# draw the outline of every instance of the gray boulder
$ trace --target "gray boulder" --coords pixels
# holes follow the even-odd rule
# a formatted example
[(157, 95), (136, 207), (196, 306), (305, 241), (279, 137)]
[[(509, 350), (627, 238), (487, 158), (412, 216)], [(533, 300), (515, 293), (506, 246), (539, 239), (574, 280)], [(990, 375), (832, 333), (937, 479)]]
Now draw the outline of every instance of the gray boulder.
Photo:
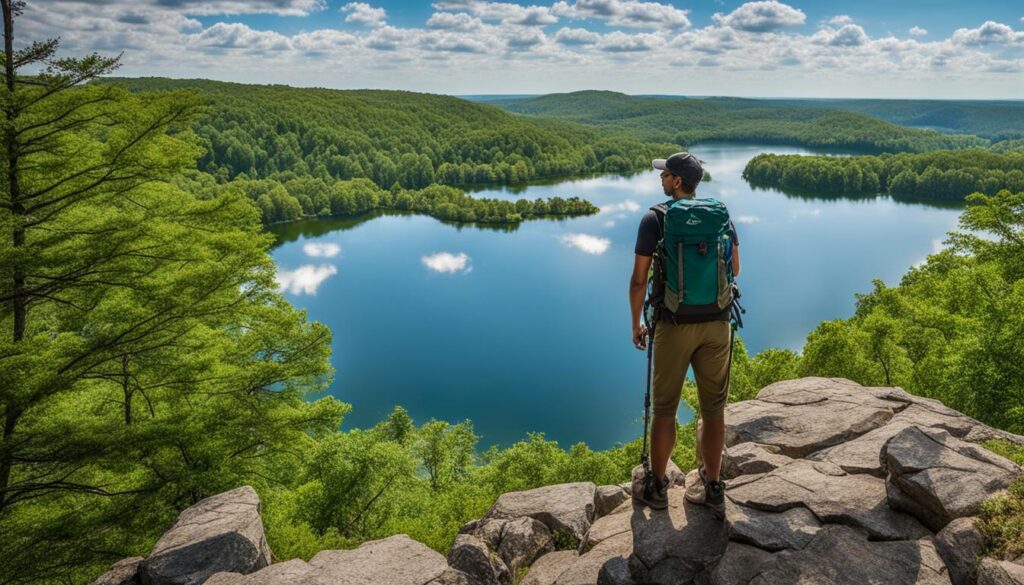
[(482, 585), (480, 581), (468, 574), (453, 568), (449, 568), (443, 572), (440, 576), (426, 584), (428, 585)]
[(470, 575), (485, 585), (508, 585), (511, 581), (511, 573), (503, 560), (489, 548), (484, 541), (474, 536), (466, 534), (458, 534), (448, 555), (448, 564), (452, 567)]
[(598, 582), (599, 576), (603, 567), (608, 564), (625, 563), (632, 550), (632, 535), (625, 533), (608, 539), (600, 543), (587, 553), (580, 556), (560, 574), (556, 580), (554, 585), (593, 585)]
[(519, 585), (553, 585), (559, 576), (564, 572), (577, 560), (578, 556), (575, 551), (556, 551), (543, 556), (533, 563)]
[(777, 447), (781, 454), (793, 458), (801, 458), (821, 449), (842, 443), (886, 424), (904, 404), (880, 398), (849, 380), (821, 378), (804, 378), (775, 383), (760, 390), (757, 399), (728, 405), (726, 413), (726, 444), (730, 449), (746, 441)]
[(886, 471), (879, 458), (880, 451), (886, 442), (909, 425), (904, 422), (894, 421), (841, 444), (813, 453), (806, 458), (813, 460), (829, 462), (839, 467), (846, 472), (851, 474), (866, 473), (882, 479), (886, 478)]
[(459, 533), (462, 534), (471, 534), (478, 537), (488, 544), (490, 548), (496, 550), (499, 546), (503, 535), (509, 523), (508, 519), (481, 519), (469, 522), (461, 527)]
[(215, 573), (223, 571), (247, 574), (266, 567), (272, 560), (272, 555), (264, 535), (260, 511), (260, 501), (255, 491), (248, 485), (203, 500), (182, 512), (173, 526), (156, 543), (151, 554), (139, 567), (139, 576), (143, 585), (199, 585)]
[(449, 568), (444, 556), (403, 534), (364, 543), (352, 550), (330, 550), (318, 552), (308, 563), (317, 572), (316, 580), (311, 583), (335, 585), (367, 585), (374, 583), (393, 585), (424, 585), (441, 577)]
[(522, 517), (532, 517), (545, 524), (554, 535), (561, 533), (568, 535), (576, 546), (581, 541), (589, 528), (594, 516), (594, 501), (596, 486), (589, 482), (583, 482), (547, 486), (525, 491), (505, 493), (501, 495), (485, 516), (485, 519), (514, 519)]
[(980, 521), (975, 517), (954, 519), (936, 535), (935, 540), (936, 549), (946, 564), (953, 585), (969, 585), (975, 583), (977, 572), (977, 560), (984, 547), (984, 539), (978, 527)]
[(731, 542), (722, 560), (699, 580), (717, 585), (785, 585), (789, 584), (860, 585), (871, 583), (901, 585), (946, 585), (950, 583), (945, 567), (929, 539), (881, 542), (868, 540), (862, 532), (844, 525), (833, 524), (824, 526), (803, 550), (789, 550), (772, 554), (752, 546)]
[(952, 437), (948, 432), (911, 426), (904, 429), (885, 443), (879, 457), (889, 474), (889, 481), (916, 504), (908, 505), (905, 499), (895, 499), (890, 502), (894, 507), (915, 515), (925, 524), (937, 531), (956, 518), (977, 515), (982, 501), (1007, 486), (1022, 473), (1021, 468), (1010, 461), (973, 444)]
[(605, 562), (600, 568), (597, 579), (597, 585), (635, 585), (631, 575), (627, 558), (622, 556), (616, 556)]
[(259, 571), (247, 575), (231, 572), (222, 572), (214, 574), (204, 585), (310, 585), (317, 582), (317, 571), (302, 559), (293, 559), (288, 561), (271, 565)]
[(767, 551), (778, 551), (788, 549), (802, 550), (811, 541), (821, 528), (821, 523), (808, 509), (801, 507), (791, 508), (782, 512), (768, 512), (735, 504), (727, 498), (726, 518), (728, 519), (728, 532), (730, 540), (750, 544)]
[(721, 473), (722, 479), (729, 480), (740, 476), (759, 473), (766, 473), (793, 461), (790, 457), (781, 454), (778, 447), (749, 442), (737, 445), (727, 450), (723, 459)]
[(776, 568), (778, 564), (777, 556), (754, 546), (730, 541), (722, 558), (714, 567), (705, 572), (697, 582), (713, 585), (745, 585), (749, 583), (756, 583), (756, 579), (762, 574)]
[(624, 501), (628, 499), (631, 495), (622, 486), (616, 485), (605, 485), (596, 488), (594, 505), (595, 509), (594, 519), (600, 518), (610, 513)]
[(631, 517), (633, 554), (629, 558), (630, 572), (635, 582), (642, 583), (657, 583), (663, 585), (682, 584), (687, 583), (699, 574), (715, 565), (724, 553), (728, 542), (728, 530), (726, 522), (714, 518), (709, 509), (684, 502), (684, 489), (668, 489), (669, 506), (666, 510), (654, 511), (647, 507), (637, 507)]
[(1001, 561), (990, 558), (983, 558), (978, 566), (977, 585), (1024, 585), (1024, 566), (1008, 561)]
[(799, 507), (806, 507), (822, 522), (840, 523), (865, 529), (875, 540), (913, 540), (932, 534), (912, 516), (895, 511), (888, 505), (885, 481), (866, 474), (844, 474), (841, 469), (819, 462), (797, 460), (756, 479), (738, 486), (728, 485), (727, 495), (735, 504), (770, 512), (780, 512)]
[(513, 577), (522, 568), (528, 567), (533, 564), (536, 559), (555, 550), (554, 544), (550, 531), (544, 524), (532, 518), (521, 518), (517, 520), (509, 521), (502, 535), (497, 551)]
[(115, 563), (109, 570), (94, 581), (91, 585), (138, 585), (139, 582), (138, 575), (139, 564), (145, 559), (142, 557), (129, 557), (121, 560)]
[(592, 524), (578, 550), (581, 554), (585, 553), (593, 548), (601, 542), (619, 534), (631, 531), (631, 515), (627, 513), (614, 513), (601, 518)]

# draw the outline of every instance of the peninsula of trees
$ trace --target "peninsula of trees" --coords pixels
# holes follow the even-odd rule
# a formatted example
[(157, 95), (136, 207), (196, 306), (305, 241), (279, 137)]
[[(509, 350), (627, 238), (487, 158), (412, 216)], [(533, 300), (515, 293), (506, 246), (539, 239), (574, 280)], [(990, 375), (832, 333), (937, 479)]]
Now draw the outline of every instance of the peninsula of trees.
[(743, 176), (753, 185), (830, 195), (871, 195), (883, 193), (899, 196), (962, 202), (966, 196), (976, 192), (993, 195), (1004, 189), (1013, 192), (1024, 192), (1024, 149), (1001, 152), (983, 149), (958, 150), (913, 154), (905, 153), (847, 157), (760, 154), (747, 163)]

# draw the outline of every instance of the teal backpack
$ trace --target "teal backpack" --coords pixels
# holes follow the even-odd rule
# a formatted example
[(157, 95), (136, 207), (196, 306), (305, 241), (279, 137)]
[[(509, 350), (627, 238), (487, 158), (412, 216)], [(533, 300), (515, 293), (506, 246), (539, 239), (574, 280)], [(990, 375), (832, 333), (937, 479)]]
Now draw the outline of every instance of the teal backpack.
[(728, 211), (724, 204), (712, 198), (686, 198), (651, 207), (658, 215), (662, 229), (662, 237), (653, 255), (650, 289), (650, 303), (675, 317), (713, 315), (730, 308), (733, 301), (733, 272), (732, 263), (733, 237)]

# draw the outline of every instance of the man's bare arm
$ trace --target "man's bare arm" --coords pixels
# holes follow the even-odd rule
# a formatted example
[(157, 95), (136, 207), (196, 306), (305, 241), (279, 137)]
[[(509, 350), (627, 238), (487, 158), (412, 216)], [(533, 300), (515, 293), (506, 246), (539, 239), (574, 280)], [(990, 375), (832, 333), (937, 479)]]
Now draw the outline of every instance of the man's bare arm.
[(646, 330), (641, 324), (640, 320), (646, 293), (649, 269), (652, 261), (652, 256), (635, 255), (634, 266), (629, 286), (629, 293), (632, 327), (632, 339), (635, 346), (639, 349), (643, 349), (647, 346), (645, 340)]
[(733, 261), (733, 274), (734, 278), (738, 277), (740, 273), (740, 256), (738, 243), (737, 245), (734, 242), (732, 251)]

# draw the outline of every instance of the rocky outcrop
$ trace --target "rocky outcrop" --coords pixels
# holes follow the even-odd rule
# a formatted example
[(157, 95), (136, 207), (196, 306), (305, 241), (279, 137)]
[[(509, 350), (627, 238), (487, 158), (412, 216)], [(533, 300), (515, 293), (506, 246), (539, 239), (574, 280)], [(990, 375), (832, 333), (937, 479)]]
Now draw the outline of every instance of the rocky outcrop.
[(605, 516), (611, 512), (623, 502), (630, 498), (630, 493), (623, 487), (619, 485), (607, 485), (596, 488), (594, 501), (595, 507), (594, 518), (599, 518)]
[(215, 573), (222, 571), (250, 573), (267, 566), (272, 560), (271, 551), (264, 535), (258, 495), (251, 487), (245, 486), (203, 500), (182, 512), (174, 525), (157, 541), (150, 556), (139, 564), (139, 577), (142, 585), (199, 585)]
[(996, 437), (1024, 445), (1024, 438), (987, 427), (932, 400), (912, 396), (897, 388), (869, 388), (841, 379), (809, 378), (776, 383), (763, 389), (755, 400), (730, 405), (726, 412), (727, 438), (722, 477), (727, 480), (725, 521), (715, 519), (708, 509), (684, 501), (684, 487), (700, 478), (669, 463), (669, 507), (661, 512), (634, 505), (628, 495), (642, 486), (643, 470), (637, 466), (629, 484), (596, 487), (590, 483), (561, 484), (501, 495), (483, 518), (464, 524), (447, 557), (401, 534), (343, 551), (321, 551), (308, 562), (297, 559), (271, 565), (259, 517), (259, 502), (250, 488), (240, 488), (203, 501), (183, 513), (147, 559), (125, 559), (97, 581), (96, 585), (191, 583), (217, 585), (615, 585), (732, 585), (893, 583), (898, 584), (1024, 584), (1024, 560), (986, 559), (977, 515), (981, 502), (1023, 475), (1020, 467), (984, 449), (979, 442)]
[(981, 559), (978, 569), (977, 585), (1024, 585), (1024, 566), (1014, 563), (1006, 561), (1000, 561), (989, 558)]
[(525, 491), (505, 493), (501, 495), (485, 516), (485, 519), (512, 519), (524, 517), (533, 518), (541, 522), (553, 533), (566, 535), (577, 544), (582, 540), (594, 518), (596, 485), (589, 482), (576, 483), (547, 486)]
[(273, 565), (251, 574), (219, 573), (206, 582), (212, 585), (359, 585), (375, 583), (391, 585), (453, 585), (457, 583), (468, 585), (478, 585), (478, 582), (451, 569), (442, 555), (405, 535), (397, 535), (385, 539), (367, 542), (352, 550), (328, 550), (319, 552), (307, 563), (297, 559)]
[(859, 585), (870, 583), (912, 583), (924, 585), (946, 585), (950, 583), (946, 569), (930, 539), (879, 542), (868, 540), (862, 532), (842, 524), (828, 524), (801, 550), (787, 550), (774, 554), (752, 546), (731, 542), (722, 560), (710, 572), (708, 581), (715, 584), (812, 584)]
[(142, 557), (130, 557), (117, 562), (105, 573), (92, 583), (92, 585), (139, 585), (138, 571), (139, 565), (145, 559)]
[[(978, 446), (952, 437), (946, 430), (925, 427), (911, 426), (904, 429), (887, 441), (880, 452), (880, 458), (889, 475), (889, 482), (906, 497), (896, 497), (892, 504), (896, 507), (916, 516), (934, 530), (940, 530), (953, 519), (975, 515), (980, 511), (981, 502), (994, 493), (1008, 486), (1022, 471), (1019, 466)], [(908, 506), (907, 498), (913, 501)]]
[(936, 535), (935, 542), (937, 550), (947, 566), (952, 585), (968, 585), (975, 582), (977, 575), (977, 562), (983, 551), (984, 539), (978, 527), (979, 523), (978, 518), (958, 518), (947, 525)]
[[(798, 583), (976, 583), (984, 578), (1004, 582), (1020, 564), (988, 562), (988, 576), (975, 565), (981, 542), (973, 519), (951, 522), (977, 513), (979, 503), (1022, 475), (1019, 467), (979, 446), (977, 441), (996, 437), (1024, 445), (1024, 438), (990, 428), (934, 401), (913, 396), (897, 388), (865, 388), (847, 380), (807, 378), (764, 387), (756, 399), (727, 407), (727, 446), (722, 475), (728, 480), (725, 532), (720, 535), (699, 524), (702, 508), (688, 504), (670, 490), (670, 506), (666, 512), (645, 511), (633, 526), (634, 552), (629, 561), (634, 582), (741, 584)], [(650, 532), (658, 526), (673, 527), (653, 539)]]
[(473, 576), (483, 585), (509, 585), (511, 581), (511, 575), (505, 562), (495, 553), (488, 546), (484, 541), (474, 536), (466, 534), (460, 534), (456, 537), (448, 556), (448, 564), (454, 568)]

